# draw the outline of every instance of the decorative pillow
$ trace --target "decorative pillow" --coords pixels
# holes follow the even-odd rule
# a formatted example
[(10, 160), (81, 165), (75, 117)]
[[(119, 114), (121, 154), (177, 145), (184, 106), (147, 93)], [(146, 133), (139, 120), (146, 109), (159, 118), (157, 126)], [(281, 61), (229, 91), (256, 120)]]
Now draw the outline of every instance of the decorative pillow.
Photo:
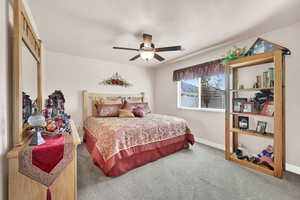
[(99, 104), (95, 104), (97, 111), (97, 117), (118, 117), (119, 115), (120, 108), (122, 107), (122, 104), (105, 104), (99, 103), (101, 104), (97, 103)]
[(148, 103), (128, 103), (125, 99), (122, 109), (131, 110), (132, 112), (134, 108), (138, 107), (143, 108), (146, 113), (147, 114), (151, 112), (150, 108), (149, 107)]
[(131, 110), (120, 109), (119, 112), (119, 117), (124, 118), (134, 118), (135, 116), (131, 111)]
[(133, 113), (135, 117), (142, 117), (146, 116), (147, 113), (146, 112), (144, 109), (145, 108), (137, 107), (133, 109), (132, 113)]

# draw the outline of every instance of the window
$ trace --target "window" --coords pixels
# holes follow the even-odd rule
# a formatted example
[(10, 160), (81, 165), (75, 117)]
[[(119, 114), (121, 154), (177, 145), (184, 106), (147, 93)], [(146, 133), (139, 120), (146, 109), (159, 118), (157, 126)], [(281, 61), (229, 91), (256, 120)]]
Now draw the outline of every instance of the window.
[(195, 109), (214, 109), (219, 110), (225, 108), (225, 77), (222, 73), (222, 75), (203, 76), (200, 78), (186, 80), (182, 80), (178, 82), (178, 108)]

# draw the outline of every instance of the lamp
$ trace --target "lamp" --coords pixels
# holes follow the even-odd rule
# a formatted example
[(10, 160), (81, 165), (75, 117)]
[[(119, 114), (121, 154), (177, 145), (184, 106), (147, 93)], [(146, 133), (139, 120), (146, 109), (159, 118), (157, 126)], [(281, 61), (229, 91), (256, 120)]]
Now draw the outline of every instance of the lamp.
[(140, 50), (140, 54), (141, 58), (148, 61), (149, 60), (153, 58), (155, 53), (153, 52), (155, 51), (144, 50)]
[(41, 132), (43, 125), (44, 121), (45, 123), (45, 117), (41, 114), (43, 113), (36, 112), (35, 113), (31, 115), (28, 119), (28, 123), (33, 127), (34, 127), (35, 130), (30, 143), (30, 146), (35, 146), (40, 145), (45, 143), (44, 139), (42, 137)]

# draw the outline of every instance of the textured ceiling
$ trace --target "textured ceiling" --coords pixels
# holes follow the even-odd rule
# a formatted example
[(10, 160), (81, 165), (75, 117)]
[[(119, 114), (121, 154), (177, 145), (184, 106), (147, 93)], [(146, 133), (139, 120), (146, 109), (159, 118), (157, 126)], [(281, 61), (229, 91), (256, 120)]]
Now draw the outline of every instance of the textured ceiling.
[(262, 33), (294, 23), (300, 20), (300, 0), (250, 0), (246, 1), (234, 0), (126, 0), (27, 0), (34, 16), (40, 35), (44, 42), (45, 47), (50, 50), (85, 57), (141, 66), (154, 66), (160, 63), (154, 60), (147, 62), (140, 59), (130, 62), (129, 59), (138, 53), (132, 51), (113, 50), (111, 46), (119, 46), (137, 48), (141, 40), (141, 34), (145, 32), (153, 35), (153, 41), (157, 47), (173, 45), (182, 45), (185, 50), (181, 52), (163, 52), (159, 54), (169, 60), (187, 55), (209, 47), (236, 39), (252, 37)]

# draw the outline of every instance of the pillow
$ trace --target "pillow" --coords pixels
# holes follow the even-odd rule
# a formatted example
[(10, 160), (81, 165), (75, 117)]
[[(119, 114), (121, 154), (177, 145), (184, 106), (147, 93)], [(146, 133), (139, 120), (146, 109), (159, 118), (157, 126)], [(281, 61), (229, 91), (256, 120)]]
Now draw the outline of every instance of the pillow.
[[(92, 100), (92, 106), (93, 104), (92, 111), (92, 116), (97, 117), (99, 116), (97, 106), (98, 104), (102, 105), (103, 104), (115, 105), (116, 104), (122, 105), (123, 103), (122, 98), (120, 97), (103, 97), (103, 98)], [(118, 113), (117, 116), (114, 117), (118, 117)]]
[(146, 116), (147, 113), (146, 112), (144, 109), (145, 108), (137, 107), (133, 109), (132, 113), (133, 113), (135, 117), (142, 117)]
[(127, 103), (129, 102), (125, 100), (123, 105), (122, 108), (123, 109), (134, 111), (132, 110), (137, 107), (143, 108), (146, 113), (147, 114), (151, 112), (151, 111), (149, 107), (148, 103)]
[(95, 104), (97, 111), (97, 117), (118, 117), (119, 115), (120, 108), (122, 107), (122, 104), (107, 104), (97, 103), (99, 104)]
[(122, 118), (134, 118), (135, 116), (130, 110), (120, 109), (119, 112), (119, 117)]

